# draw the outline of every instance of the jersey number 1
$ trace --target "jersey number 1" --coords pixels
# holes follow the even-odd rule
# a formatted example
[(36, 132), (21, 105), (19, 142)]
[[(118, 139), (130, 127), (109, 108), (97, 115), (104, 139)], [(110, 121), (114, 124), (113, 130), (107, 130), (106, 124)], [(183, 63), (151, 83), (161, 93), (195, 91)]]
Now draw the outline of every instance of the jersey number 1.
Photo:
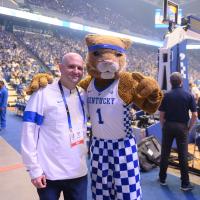
[(99, 122), (98, 120), (99, 124), (103, 124), (105, 122), (102, 120), (101, 111), (99, 107), (96, 112), (98, 114)]

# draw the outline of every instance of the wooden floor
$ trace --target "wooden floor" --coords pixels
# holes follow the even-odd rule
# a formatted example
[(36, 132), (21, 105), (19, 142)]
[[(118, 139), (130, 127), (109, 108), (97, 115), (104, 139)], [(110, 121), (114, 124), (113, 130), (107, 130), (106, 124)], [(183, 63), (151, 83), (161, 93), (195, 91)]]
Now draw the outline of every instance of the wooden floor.
[(196, 149), (194, 145), (195, 144), (189, 144), (188, 148), (189, 146), (189, 151), (193, 156), (193, 161), (192, 159), (189, 163), (189, 166), (194, 168), (200, 170), (200, 153), (196, 145)]
[(32, 185), (28, 174), (26, 171), (25, 167), (23, 166), (21, 157), (19, 153), (14, 150), (0, 135), (0, 192), (1, 196), (0, 199), (5, 200), (14, 200), (12, 199), (21, 200), (37, 200), (38, 198), (36, 190)]
[[(25, 168), (22, 164), (20, 153), (20, 141), (22, 125), (22, 121), (20, 117), (16, 116), (13, 112), (8, 111), (7, 116), (8, 118), (7, 123), (7, 127), (6, 131), (0, 133), (0, 196), (0, 200), (38, 200), (38, 196), (36, 190), (31, 183), (30, 178)], [(151, 171), (147, 173), (141, 173), (141, 183), (143, 194), (143, 200), (199, 200), (200, 194), (200, 186), (199, 175), (190, 174), (190, 182), (195, 185), (194, 190), (186, 193), (181, 191), (180, 188), (181, 181), (180, 178), (180, 171), (169, 167), (168, 170), (167, 182), (168, 186), (164, 187), (158, 183), (157, 179), (159, 172), (159, 168), (156, 168)], [(89, 177), (88, 192), (88, 200), (91, 200), (90, 178)], [(192, 147), (190, 147), (191, 152), (193, 152)], [(88, 163), (89, 166), (89, 160)]]
[[(189, 144), (188, 147), (189, 157), (188, 155), (189, 165), (190, 169), (199, 170), (200, 172), (200, 153), (196, 145), (196, 148), (194, 144)], [(172, 152), (171, 155), (172, 159), (173, 157), (173, 162), (178, 164), (178, 156), (176, 152)]]
[[(0, 186), (1, 184), (0, 191), (0, 199), (5, 200), (11, 200), (15, 199), (20, 200), (38, 200), (38, 196), (36, 190), (30, 182), (30, 178), (26, 170), (22, 164), (21, 155), (11, 147), (4, 139), (0, 137)], [(142, 183), (142, 187), (144, 200), (176, 200), (180, 199), (191, 200), (195, 200), (199, 199), (200, 195), (199, 177), (192, 174), (190, 174), (190, 179), (193, 184), (195, 184), (195, 189), (191, 192), (186, 194), (182, 192), (179, 188), (180, 182), (180, 171), (172, 168), (168, 168), (168, 175), (167, 182), (169, 186), (163, 188), (158, 184), (157, 180), (158, 172), (158, 167), (150, 172), (141, 174)], [(61, 194), (60, 200), (64, 199)], [(89, 190), (90, 192), (90, 185), (88, 185)], [(91, 200), (91, 196), (87, 200)]]

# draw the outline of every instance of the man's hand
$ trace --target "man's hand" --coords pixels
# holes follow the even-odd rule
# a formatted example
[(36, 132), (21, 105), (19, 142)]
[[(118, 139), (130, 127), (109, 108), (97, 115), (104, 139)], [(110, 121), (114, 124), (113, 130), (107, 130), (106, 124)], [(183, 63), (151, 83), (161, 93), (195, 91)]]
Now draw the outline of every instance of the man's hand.
[(160, 112), (159, 117), (161, 128), (163, 127), (165, 120), (165, 112), (161, 111)]
[(47, 184), (46, 183), (46, 179), (45, 175), (43, 175), (41, 176), (31, 180), (32, 184), (37, 188), (45, 188)]

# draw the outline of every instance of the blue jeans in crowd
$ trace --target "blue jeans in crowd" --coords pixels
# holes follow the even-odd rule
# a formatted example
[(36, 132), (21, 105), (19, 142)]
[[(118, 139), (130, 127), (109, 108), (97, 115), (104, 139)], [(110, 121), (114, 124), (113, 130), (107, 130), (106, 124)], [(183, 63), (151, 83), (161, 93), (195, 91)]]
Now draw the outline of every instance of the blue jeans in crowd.
[(87, 179), (87, 174), (86, 176), (74, 179), (58, 180), (53, 181), (51, 180), (47, 180), (47, 186), (46, 188), (38, 189), (37, 190), (40, 200), (58, 200), (60, 196), (61, 192), (63, 192), (64, 198), (64, 200), (87, 200), (87, 184), (88, 180)]
[(6, 128), (6, 108), (2, 109), (4, 110), (0, 110), (0, 128), (2, 129)]

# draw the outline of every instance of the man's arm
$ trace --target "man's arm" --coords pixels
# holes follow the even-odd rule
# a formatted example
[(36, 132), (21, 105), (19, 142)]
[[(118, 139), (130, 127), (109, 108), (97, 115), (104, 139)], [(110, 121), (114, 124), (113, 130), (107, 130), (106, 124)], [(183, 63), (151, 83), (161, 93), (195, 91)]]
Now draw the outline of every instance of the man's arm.
[(198, 116), (197, 111), (197, 105), (195, 101), (194, 97), (192, 94), (190, 104), (190, 108), (191, 114), (192, 112), (191, 118), (189, 122), (188, 128), (189, 132), (190, 132), (197, 119)]
[(159, 117), (161, 126), (162, 128), (165, 121), (165, 112), (161, 111), (160, 112), (160, 116)]
[(189, 132), (190, 132), (197, 119), (198, 114), (196, 113), (198, 112), (192, 112), (191, 118), (189, 123), (188, 130), (189, 128)]
[(23, 161), (29, 173), (33, 183), (35, 187), (39, 188), (43, 188), (46, 187), (46, 180), (44, 175), (43, 174), (43, 170), (38, 161), (38, 156), (37, 145), (39, 137), (39, 130), (43, 120), (43, 104), (42, 91), (38, 91), (31, 96), (27, 104), (24, 114), (23, 119), (23, 123), (21, 141), (21, 152)]

